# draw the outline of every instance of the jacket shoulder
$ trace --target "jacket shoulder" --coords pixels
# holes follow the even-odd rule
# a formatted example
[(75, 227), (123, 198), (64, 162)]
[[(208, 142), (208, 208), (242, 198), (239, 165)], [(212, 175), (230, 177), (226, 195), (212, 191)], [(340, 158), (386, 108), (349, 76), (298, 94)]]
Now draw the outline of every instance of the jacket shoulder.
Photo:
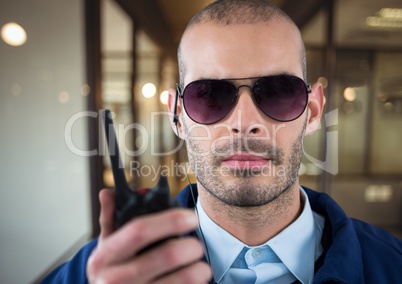
[(370, 283), (399, 283), (402, 276), (402, 240), (382, 229), (359, 220), (351, 218), (353, 224), (360, 244), (362, 261), (366, 280), (370, 280)]
[(380, 228), (357, 219), (348, 217), (342, 209), (329, 195), (306, 188), (304, 188), (308, 196), (313, 211), (320, 214), (325, 217), (325, 236), (324, 240), (326, 252), (324, 263), (320, 275), (330, 279), (335, 276), (339, 279), (348, 279), (351, 281), (342, 281), (346, 283), (369, 283), (399, 283), (402, 276), (402, 241), (388, 232)]
[(379, 252), (387, 252), (385, 251), (393, 252), (400, 257), (402, 256), (402, 240), (386, 231), (380, 228), (357, 219), (351, 218), (353, 224), (358, 238), (359, 238), (362, 249), (367, 249), (369, 253), (374, 250), (374, 246)]

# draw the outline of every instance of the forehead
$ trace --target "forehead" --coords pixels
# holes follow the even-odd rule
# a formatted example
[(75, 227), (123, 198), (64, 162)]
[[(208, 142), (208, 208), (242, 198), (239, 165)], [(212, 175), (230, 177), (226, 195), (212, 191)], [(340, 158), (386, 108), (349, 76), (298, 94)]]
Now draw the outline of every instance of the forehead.
[(180, 46), (182, 63), (185, 67), (184, 84), (195, 80), (205, 78), (243, 78), (282, 73), (287, 73), (303, 77), (301, 54), (302, 44), (300, 35), (296, 27), (285, 21), (273, 21), (268, 23), (248, 24), (220, 25), (208, 22), (198, 24), (190, 28), (185, 32)]

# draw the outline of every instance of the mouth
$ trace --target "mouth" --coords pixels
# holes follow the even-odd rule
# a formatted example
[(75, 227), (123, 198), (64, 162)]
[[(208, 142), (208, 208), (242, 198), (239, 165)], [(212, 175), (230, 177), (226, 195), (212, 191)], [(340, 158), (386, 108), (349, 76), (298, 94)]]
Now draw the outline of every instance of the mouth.
[(245, 170), (258, 170), (270, 163), (271, 159), (267, 157), (255, 155), (247, 153), (237, 153), (239, 154), (232, 155), (226, 158), (222, 161), (223, 164), (227, 166), (231, 169), (238, 170), (238, 169)]

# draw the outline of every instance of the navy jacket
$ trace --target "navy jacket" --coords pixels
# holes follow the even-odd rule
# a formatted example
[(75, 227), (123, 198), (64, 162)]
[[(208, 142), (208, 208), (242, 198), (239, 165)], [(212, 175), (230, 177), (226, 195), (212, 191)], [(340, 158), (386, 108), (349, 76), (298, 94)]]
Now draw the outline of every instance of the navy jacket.
[[(377, 284), (392, 283), (402, 283), (402, 241), (385, 231), (381, 229), (358, 220), (349, 218), (334, 200), (326, 194), (304, 188), (308, 196), (313, 211), (318, 213), (325, 217), (325, 223), (322, 240), (324, 251), (320, 258), (315, 262), (315, 270), (314, 283), (373, 283)], [(97, 239), (90, 242), (79, 251), (72, 259), (55, 270), (40, 283), (88, 283), (85, 272), (87, 259), (97, 243)], [(194, 204), (189, 185), (175, 198), (184, 207), (193, 208)], [(192, 188), (196, 191), (196, 185)], [(195, 197), (198, 192), (194, 192)]]

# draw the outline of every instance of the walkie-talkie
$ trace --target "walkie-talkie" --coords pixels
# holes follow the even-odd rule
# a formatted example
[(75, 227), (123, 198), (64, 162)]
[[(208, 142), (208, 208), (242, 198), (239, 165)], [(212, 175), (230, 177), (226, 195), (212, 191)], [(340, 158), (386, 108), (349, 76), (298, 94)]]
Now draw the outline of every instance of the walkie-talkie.
[(113, 123), (110, 110), (105, 109), (101, 111), (109, 153), (115, 184), (115, 229), (119, 228), (132, 219), (139, 216), (147, 214), (161, 211), (178, 206), (176, 202), (171, 198), (167, 178), (166, 176), (161, 175), (156, 187), (150, 189), (144, 188), (137, 190), (132, 190), (129, 186), (126, 179), (120, 155)]

